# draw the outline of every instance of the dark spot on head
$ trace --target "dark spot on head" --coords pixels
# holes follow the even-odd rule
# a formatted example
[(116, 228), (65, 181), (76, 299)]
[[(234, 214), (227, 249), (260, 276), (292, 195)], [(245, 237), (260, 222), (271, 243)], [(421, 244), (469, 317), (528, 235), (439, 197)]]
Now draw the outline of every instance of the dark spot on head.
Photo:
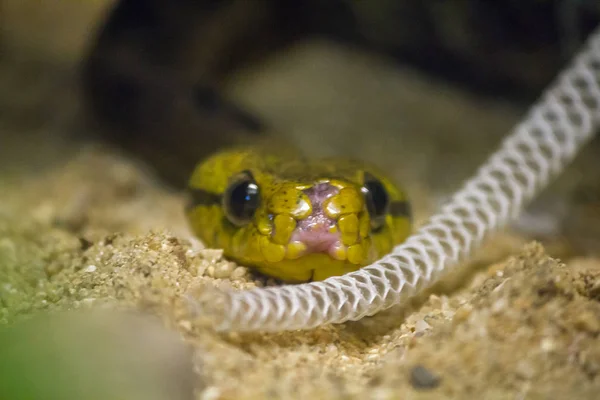
[(287, 195), (287, 191), (283, 191), (283, 195)]
[(288, 199), (284, 199), (284, 202), (287, 203), (288, 201)]
[(341, 205), (341, 208), (344, 209), (347, 207), (345, 205)]

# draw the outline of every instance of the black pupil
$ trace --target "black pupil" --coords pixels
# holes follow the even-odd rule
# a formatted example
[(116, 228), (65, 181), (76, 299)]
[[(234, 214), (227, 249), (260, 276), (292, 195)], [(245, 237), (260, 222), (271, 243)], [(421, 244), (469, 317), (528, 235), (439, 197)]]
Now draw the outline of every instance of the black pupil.
[(226, 205), (228, 215), (234, 224), (243, 224), (250, 221), (259, 205), (259, 189), (257, 184), (253, 181), (249, 179), (233, 184), (230, 188), (226, 197)]
[(373, 178), (365, 180), (364, 187), (367, 203), (367, 207), (375, 226), (382, 225), (385, 220), (385, 215), (387, 211), (389, 200), (387, 192), (381, 182)]

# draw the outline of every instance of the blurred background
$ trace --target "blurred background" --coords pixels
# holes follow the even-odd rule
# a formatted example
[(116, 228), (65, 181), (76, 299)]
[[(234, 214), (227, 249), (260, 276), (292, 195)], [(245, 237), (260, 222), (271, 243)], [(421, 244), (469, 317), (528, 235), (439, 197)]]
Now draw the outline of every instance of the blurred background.
[[(115, 232), (144, 235), (151, 229), (165, 229), (186, 237), (181, 189), (192, 166), (209, 152), (232, 142), (281, 137), (314, 156), (341, 155), (374, 161), (405, 185), (414, 203), (418, 222), (424, 219), (485, 160), (600, 21), (600, 3), (592, 0), (143, 0), (0, 0), (0, 284), (0, 322), (11, 322), (41, 309), (76, 308), (98, 288), (109, 287), (106, 298), (119, 298), (126, 277), (80, 278), (87, 268), (121, 271), (115, 259), (102, 259), (103, 254), (137, 254), (140, 247), (155, 255), (161, 244), (120, 240)], [(565, 258), (596, 253), (600, 236), (600, 144), (595, 139), (568, 170), (522, 216), (507, 236), (487, 250), (484, 266), (517, 252), (526, 239), (542, 239), (551, 253)], [(85, 358), (86, 349), (108, 344), (84, 332), (96, 331), (97, 319), (82, 323), (81, 332), (91, 342), (73, 342), (61, 323), (48, 325), (43, 318), (3, 334), (0, 345), (15, 349), (0, 367), (0, 383), (33, 373), (26, 368), (41, 365), (34, 378), (46, 377), (29, 398), (53, 398), (67, 398), (48, 373), (60, 370), (40, 360), (51, 336), (36, 335), (47, 327), (65, 340), (52, 343), (62, 355), (73, 349)], [(115, 328), (116, 347), (106, 347), (108, 356), (150, 355), (147, 366), (174, 365), (166, 374), (132, 364), (144, 382), (155, 382), (164, 392), (149, 386), (131, 398), (189, 398), (191, 389), (174, 394), (169, 385), (173, 371), (189, 371), (188, 354), (175, 339), (177, 361), (153, 352), (162, 338), (174, 339), (153, 321), (157, 340), (122, 353), (137, 337), (121, 337), (119, 327), (124, 325), (118, 316), (99, 325)], [(40, 341), (30, 352), (17, 350), (22, 337)], [(176, 265), (171, 279), (179, 290), (181, 268)], [(88, 249), (103, 261), (89, 265)], [(161, 262), (133, 259), (147, 267)], [(110, 375), (99, 387), (113, 387)], [(153, 378), (156, 374), (166, 377), (167, 383)], [(17, 361), (23, 370), (10, 367)]]

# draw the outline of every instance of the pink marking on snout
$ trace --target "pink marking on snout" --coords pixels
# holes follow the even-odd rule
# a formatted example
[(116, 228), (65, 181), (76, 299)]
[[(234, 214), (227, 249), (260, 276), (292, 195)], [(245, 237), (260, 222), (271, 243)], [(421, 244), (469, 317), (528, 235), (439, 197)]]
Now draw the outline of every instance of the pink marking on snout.
[(330, 197), (338, 193), (339, 189), (327, 183), (320, 183), (304, 191), (311, 202), (312, 208), (312, 213), (304, 219), (298, 221), (297, 226), (291, 237), (291, 241), (299, 241), (303, 243), (307, 246), (306, 253), (331, 253), (340, 243), (340, 236), (339, 232), (330, 233), (330, 229), (336, 226), (336, 221), (325, 214), (323, 210), (323, 202)]

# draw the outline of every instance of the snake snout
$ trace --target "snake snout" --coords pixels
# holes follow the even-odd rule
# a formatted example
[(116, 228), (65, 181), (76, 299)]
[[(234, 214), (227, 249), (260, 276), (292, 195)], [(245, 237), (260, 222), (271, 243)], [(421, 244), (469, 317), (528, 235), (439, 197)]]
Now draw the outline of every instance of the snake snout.
[(340, 216), (332, 213), (327, 204), (336, 204), (331, 202), (342, 193), (345, 193), (347, 199), (347, 189), (341, 189), (327, 182), (320, 182), (303, 191), (311, 205), (311, 213), (305, 217), (298, 220), (290, 239), (290, 243), (299, 243), (303, 249), (303, 254), (312, 253), (324, 253), (336, 260), (358, 262), (359, 257), (348, 257), (348, 245), (354, 244), (358, 239), (358, 227), (352, 227), (348, 230), (349, 223), (342, 224), (344, 229), (340, 231)]
[(305, 255), (317, 253), (326, 254), (333, 259), (357, 265), (363, 263), (369, 252), (370, 241), (366, 239), (368, 235), (368, 215), (364, 211), (364, 200), (361, 191), (350, 183), (338, 181), (334, 183), (327, 181), (318, 181), (312, 184), (283, 185), (266, 201), (269, 218), (265, 219), (264, 230), (271, 237), (265, 238), (263, 254), (267, 260), (276, 261), (285, 258), (291, 260), (297, 259)]
[(336, 220), (327, 215), (323, 209), (323, 203), (328, 199), (338, 193), (339, 189), (327, 182), (320, 182), (303, 191), (311, 203), (312, 211), (307, 217), (299, 220), (295, 231), (292, 236), (292, 240), (302, 242), (306, 247), (306, 252), (321, 252), (328, 253), (332, 247), (339, 243), (340, 237), (336, 227)]

